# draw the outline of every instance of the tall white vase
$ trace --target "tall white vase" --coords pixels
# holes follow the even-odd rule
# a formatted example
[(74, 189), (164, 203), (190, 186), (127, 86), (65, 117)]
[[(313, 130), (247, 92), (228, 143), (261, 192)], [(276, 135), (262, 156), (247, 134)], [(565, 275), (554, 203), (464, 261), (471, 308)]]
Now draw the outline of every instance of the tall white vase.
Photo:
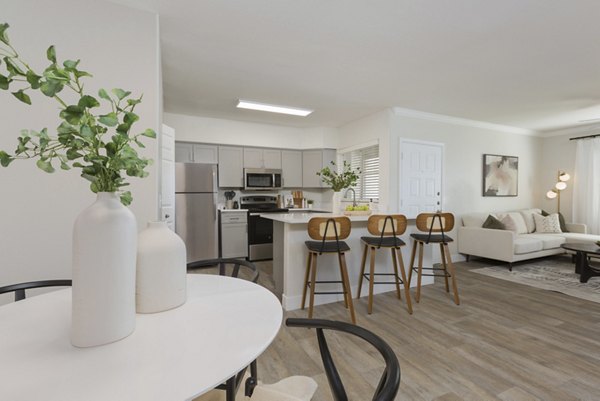
[(155, 313), (175, 308), (186, 302), (186, 249), (183, 240), (175, 233), (169, 229), (166, 222), (149, 222), (147, 228), (140, 233), (138, 239), (137, 271), (136, 278), (136, 308), (138, 313)]
[(136, 261), (137, 229), (136, 219), (131, 211), (121, 204), (118, 194), (113, 193), (98, 193), (96, 202), (81, 212), (75, 221), (73, 233), (73, 291), (71, 341), (75, 347), (90, 347), (110, 343), (121, 339), (131, 334), (135, 328), (135, 283)]
[(341, 202), (342, 196), (341, 191), (340, 191), (335, 192), (334, 190), (332, 200), (332, 211), (334, 214), (338, 214), (342, 212)]

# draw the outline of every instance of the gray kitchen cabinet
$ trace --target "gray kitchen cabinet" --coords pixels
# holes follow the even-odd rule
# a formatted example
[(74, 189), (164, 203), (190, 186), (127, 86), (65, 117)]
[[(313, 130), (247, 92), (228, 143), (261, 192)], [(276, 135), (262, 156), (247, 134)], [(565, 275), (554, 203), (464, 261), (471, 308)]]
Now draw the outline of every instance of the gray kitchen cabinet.
[(293, 151), (283, 150), (281, 153), (281, 163), (283, 182), (283, 187), (288, 188), (299, 188), (303, 186), (303, 173), (302, 168), (303, 164), (302, 159), (302, 151)]
[(194, 161), (193, 149), (193, 145), (191, 143), (179, 142), (175, 142), (175, 162), (190, 163)]
[(244, 148), (244, 168), (249, 168), (281, 169), (281, 151), (275, 149), (253, 148)]
[(218, 145), (210, 145), (181, 142), (175, 142), (175, 162), (192, 163), (199, 163), (218, 164)]
[(218, 146), (219, 187), (232, 187), (239, 188), (243, 187), (243, 164), (244, 148), (240, 147), (224, 146)]
[(248, 256), (248, 245), (247, 214), (236, 211), (234, 212), (221, 211), (220, 238), (220, 258), (244, 258)]
[(336, 161), (336, 150), (332, 149), (324, 149), (320, 150), (307, 150), (302, 152), (302, 172), (303, 187), (308, 188), (313, 188), (328, 187), (326, 184), (322, 183), (321, 178), (316, 173), (326, 166), (331, 166), (331, 161)]
[(195, 163), (199, 163), (218, 164), (218, 146), (214, 145), (194, 144), (193, 147), (193, 157)]

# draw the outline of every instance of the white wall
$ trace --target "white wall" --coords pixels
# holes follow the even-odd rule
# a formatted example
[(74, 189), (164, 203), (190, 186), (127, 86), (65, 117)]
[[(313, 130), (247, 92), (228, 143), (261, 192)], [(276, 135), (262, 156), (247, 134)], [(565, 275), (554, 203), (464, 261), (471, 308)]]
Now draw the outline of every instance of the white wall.
[(169, 113), (164, 113), (164, 122), (175, 129), (177, 141), (221, 144), (278, 148), (300, 149), (323, 148), (335, 148), (337, 144), (337, 130), (333, 128), (299, 128), (222, 119)]
[[(156, 15), (109, 3), (71, 0), (57, 0), (47, 3), (29, 0), (3, 2), (1, 22), (8, 22), (11, 26), (8, 33), (14, 46), (26, 60), (31, 60), (32, 68), (40, 70), (46, 66), (45, 52), (50, 43), (55, 45), (59, 59), (81, 59), (80, 68), (90, 72), (95, 76), (86, 81), (88, 91), (95, 94), (100, 87), (110, 88), (119, 87), (144, 95), (143, 103), (136, 109), (141, 118), (136, 129), (154, 128), (158, 133), (161, 113), (160, 104), (161, 93), (159, 78), (158, 20)], [(90, 192), (87, 182), (79, 176), (77, 170), (47, 174), (35, 167), (35, 161), (16, 161), (8, 168), (0, 168), (0, 187), (2, 191), (0, 214), (0, 253), (2, 260), (0, 267), (0, 285), (31, 280), (71, 277), (71, 230), (76, 215), (95, 200), (95, 195)], [(24, 105), (4, 91), (0, 93), (2, 130), (0, 137), (0, 148), (12, 152), (16, 145), (16, 138), (22, 128), (40, 129), (47, 126), (51, 132), (59, 123), (58, 109), (54, 100), (41, 96), (33, 96), (33, 106)], [(157, 176), (155, 163), (150, 169), (150, 177), (142, 180), (132, 180), (133, 203), (132, 208), (140, 226), (157, 217)], [(156, 141), (146, 140), (145, 156), (155, 158), (157, 153)]]

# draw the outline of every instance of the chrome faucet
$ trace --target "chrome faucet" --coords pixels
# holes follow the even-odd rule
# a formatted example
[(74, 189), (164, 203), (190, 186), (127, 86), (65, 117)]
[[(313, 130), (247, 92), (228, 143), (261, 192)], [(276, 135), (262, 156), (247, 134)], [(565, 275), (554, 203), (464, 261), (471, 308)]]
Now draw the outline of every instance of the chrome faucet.
[(349, 191), (352, 191), (353, 193), (353, 202), (352, 206), (354, 207), (357, 206), (356, 198), (356, 194), (354, 189), (352, 188), (348, 188), (345, 193), (344, 196), (344, 198), (346, 198)]

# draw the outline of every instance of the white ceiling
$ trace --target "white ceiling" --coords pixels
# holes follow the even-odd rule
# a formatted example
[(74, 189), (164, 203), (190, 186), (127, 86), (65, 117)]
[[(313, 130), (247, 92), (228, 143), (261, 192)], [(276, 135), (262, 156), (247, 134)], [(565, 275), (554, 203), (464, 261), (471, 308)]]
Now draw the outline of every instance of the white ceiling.
[[(541, 131), (576, 125), (579, 120), (600, 117), (600, 0), (512, 0), (492, 1), (470, 0), (257, 0), (247, 1), (211, 0), (115, 0), (122, 4), (159, 12), (163, 62), (165, 109), (170, 112), (303, 127), (339, 126), (388, 107), (398, 107)], [(235, 109), (238, 98), (317, 110), (306, 118)]]

